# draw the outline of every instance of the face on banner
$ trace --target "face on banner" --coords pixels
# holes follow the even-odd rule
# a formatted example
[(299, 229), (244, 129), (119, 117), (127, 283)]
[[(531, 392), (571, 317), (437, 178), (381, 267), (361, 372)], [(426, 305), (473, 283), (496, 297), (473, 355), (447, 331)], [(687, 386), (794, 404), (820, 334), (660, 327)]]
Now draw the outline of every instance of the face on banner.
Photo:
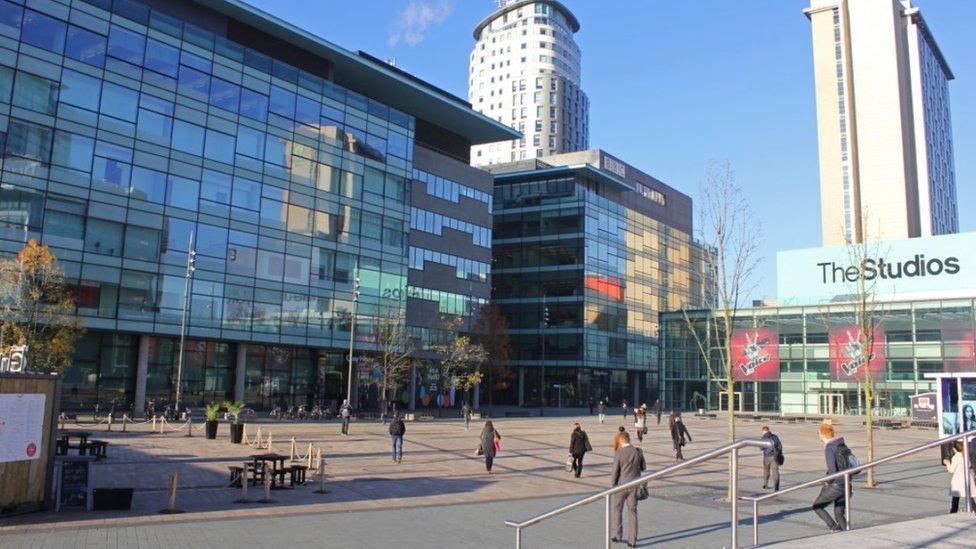
[(750, 381), (775, 380), (779, 379), (778, 332), (775, 328), (749, 328), (734, 331), (731, 342), (731, 346), (733, 377), (736, 381)]
[(871, 346), (870, 357), (865, 345), (860, 328), (852, 325), (831, 329), (829, 336), (829, 348), (832, 379), (839, 381), (861, 381), (865, 379), (868, 367), (874, 379), (884, 375), (884, 331), (880, 328), (875, 328)]
[(976, 334), (968, 322), (946, 322), (942, 328), (942, 336), (944, 347), (944, 371), (949, 372), (965, 372), (976, 371)]

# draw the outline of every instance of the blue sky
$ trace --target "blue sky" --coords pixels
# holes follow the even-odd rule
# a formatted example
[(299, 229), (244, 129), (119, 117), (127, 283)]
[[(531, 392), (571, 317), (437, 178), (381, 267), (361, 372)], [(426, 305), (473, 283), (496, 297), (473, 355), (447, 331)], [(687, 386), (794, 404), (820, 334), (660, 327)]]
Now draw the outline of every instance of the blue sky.
[[(576, 38), (582, 50), (583, 87), (590, 97), (591, 146), (603, 148), (696, 199), (710, 162), (730, 162), (763, 223), (763, 266), (759, 288), (762, 297), (775, 297), (775, 254), (777, 250), (819, 246), (820, 234), (816, 128), (809, 21), (801, 14), (807, 0), (682, 0), (563, 0), (582, 22)], [(492, 0), (371, 0), (354, 3), (336, 0), (248, 0), (255, 6), (351, 50), (361, 49), (381, 58), (395, 58), (398, 66), (461, 97), (467, 97), (467, 59), (473, 44), (472, 29), (495, 6)], [(976, 0), (916, 0), (957, 78), (950, 84), (961, 230), (976, 231), (976, 49)]]

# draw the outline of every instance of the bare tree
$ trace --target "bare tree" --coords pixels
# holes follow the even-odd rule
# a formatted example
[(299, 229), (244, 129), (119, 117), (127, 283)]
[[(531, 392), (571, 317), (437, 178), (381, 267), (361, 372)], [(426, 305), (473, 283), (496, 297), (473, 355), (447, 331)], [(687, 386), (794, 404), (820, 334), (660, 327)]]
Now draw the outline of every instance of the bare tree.
[(380, 371), (380, 403), (381, 411), (385, 411), (388, 397), (395, 394), (409, 374), (415, 349), (413, 340), (406, 325), (405, 314), (401, 308), (387, 309), (377, 318), (377, 343), (380, 353), (378, 366)]
[(737, 183), (731, 166), (727, 164), (719, 168), (712, 166), (701, 194), (698, 233), (700, 241), (710, 256), (713, 273), (716, 309), (703, 324), (694, 321), (686, 309), (682, 309), (686, 325), (694, 339), (706, 366), (709, 378), (727, 398), (728, 439), (730, 443), (735, 441), (736, 380), (734, 375), (731, 344), (736, 317), (743, 303), (755, 289), (756, 273), (760, 259), (758, 255), (760, 224), (751, 209), (742, 188)]
[(446, 389), (452, 386), (456, 389), (466, 392), (470, 390), (481, 382), (483, 375), (481, 368), (488, 358), (488, 354), (483, 346), (473, 342), (468, 334), (460, 333), (461, 317), (452, 317), (443, 319), (443, 329), (446, 334), (454, 334), (444, 342), (434, 347), (440, 361), (441, 379)]
[(83, 332), (79, 321), (74, 315), (75, 301), (73, 289), (67, 282), (55, 256), (47, 247), (31, 239), (15, 257), (0, 260), (0, 316), (2, 323), (2, 340), (5, 345), (28, 345), (28, 365), (31, 370), (46, 372), (59, 372), (70, 366), (73, 356), (74, 344)]

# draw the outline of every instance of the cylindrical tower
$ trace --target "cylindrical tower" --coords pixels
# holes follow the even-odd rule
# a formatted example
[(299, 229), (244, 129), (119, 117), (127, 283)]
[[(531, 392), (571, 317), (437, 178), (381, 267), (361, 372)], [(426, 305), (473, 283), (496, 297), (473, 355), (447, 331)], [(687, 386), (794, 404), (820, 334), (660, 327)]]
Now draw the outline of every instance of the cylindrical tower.
[(588, 99), (581, 88), (580, 69), (580, 50), (572, 37), (580, 28), (579, 20), (561, 3), (554, 0), (498, 0), (499, 8), (479, 23), (474, 30), (475, 45), (470, 57), (469, 100), (475, 109), (522, 132), (524, 139), (476, 146), (472, 150), (472, 165), (487, 165), (588, 149)]

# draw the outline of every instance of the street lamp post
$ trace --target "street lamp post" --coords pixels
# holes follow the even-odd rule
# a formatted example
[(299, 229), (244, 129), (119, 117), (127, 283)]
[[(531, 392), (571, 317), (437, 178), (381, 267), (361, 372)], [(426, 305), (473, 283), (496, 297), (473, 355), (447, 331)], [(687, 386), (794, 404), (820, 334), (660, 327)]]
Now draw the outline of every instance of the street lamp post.
[(179, 413), (182, 393), (182, 372), (184, 361), (186, 326), (186, 321), (189, 299), (189, 291), (192, 274), (195, 269), (195, 252), (193, 249), (193, 244), (194, 234), (191, 230), (189, 238), (183, 300), (183, 305), (181, 315), (180, 339), (178, 355), (177, 376), (175, 394), (175, 405), (174, 412)]
[(543, 316), (541, 326), (541, 338), (542, 342), (541, 351), (540, 394), (540, 416), (544, 416), (544, 408), (546, 404), (545, 364), (546, 358), (546, 329), (549, 323), (549, 309), (545, 301), (545, 295), (542, 296), (543, 312)]
[(349, 343), (348, 366), (347, 395), (346, 399), (350, 406), (352, 406), (353, 357), (354, 336), (356, 321), (356, 313), (360, 286), (359, 267), (357, 262), (354, 273), (353, 296), (351, 320)]

